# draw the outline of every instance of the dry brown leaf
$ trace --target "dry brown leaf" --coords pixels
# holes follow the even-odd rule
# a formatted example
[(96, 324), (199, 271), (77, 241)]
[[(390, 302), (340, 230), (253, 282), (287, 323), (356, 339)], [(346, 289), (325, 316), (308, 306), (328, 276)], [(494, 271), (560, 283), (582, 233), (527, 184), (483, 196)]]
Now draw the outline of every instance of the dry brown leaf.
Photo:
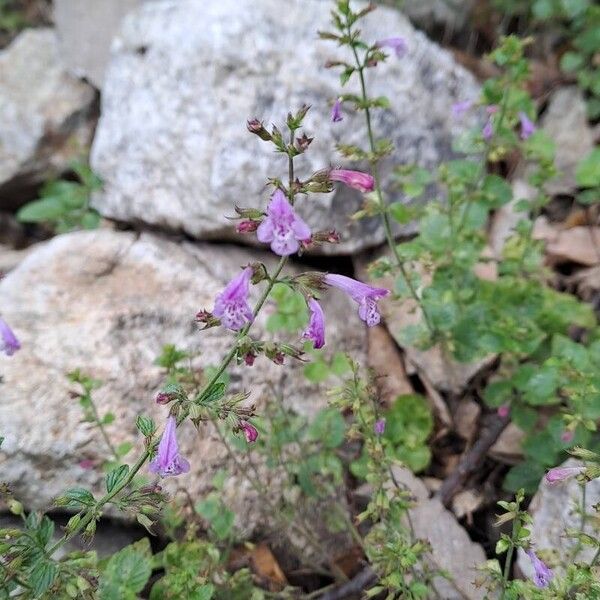
[(420, 378), (426, 392), (426, 398), (436, 420), (441, 427), (437, 433), (436, 437), (440, 437), (446, 434), (448, 430), (453, 427), (453, 420), (447, 405), (441, 395), (431, 383), (426, 375), (422, 373)]
[(545, 253), (550, 264), (559, 264), (567, 262), (572, 262), (588, 266), (600, 264), (600, 227), (591, 227), (579, 226), (568, 229), (560, 229), (549, 224), (545, 218), (541, 217), (536, 220), (534, 228), (534, 239), (545, 241)]
[(287, 585), (287, 580), (277, 561), (266, 543), (260, 543), (253, 548), (250, 555), (250, 559), (253, 570), (260, 579), (265, 581), (271, 591), (276, 591), (280, 590)]
[(397, 396), (414, 393), (414, 391), (406, 373), (402, 356), (393, 339), (384, 326), (377, 326), (368, 329), (368, 364), (377, 374), (377, 385), (383, 404), (389, 408), (393, 403)]
[(464, 399), (459, 402), (454, 415), (455, 428), (457, 432), (467, 443), (470, 446), (476, 435), (478, 430), (478, 424), (481, 411), (481, 406), (471, 399)]

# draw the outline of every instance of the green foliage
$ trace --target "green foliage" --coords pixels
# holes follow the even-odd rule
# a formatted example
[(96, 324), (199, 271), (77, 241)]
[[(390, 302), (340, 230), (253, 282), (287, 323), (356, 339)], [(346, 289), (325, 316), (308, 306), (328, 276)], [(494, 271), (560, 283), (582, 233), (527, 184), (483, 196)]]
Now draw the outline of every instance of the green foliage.
[(271, 294), (271, 298), (274, 302), (276, 307), (276, 311), (268, 316), (267, 323), (267, 331), (271, 332), (286, 331), (295, 333), (305, 326), (308, 321), (308, 312), (306, 307), (306, 303), (302, 295), (294, 290), (286, 284), (279, 283), (274, 286)]
[(259, 589), (254, 587), (250, 572), (246, 569), (242, 569), (231, 575), (225, 568), (220, 552), (214, 545), (197, 539), (170, 543), (165, 550), (155, 557), (156, 566), (164, 569), (164, 574), (153, 586), (149, 596), (150, 600), (177, 600), (181, 598), (189, 598), (195, 600), (262, 600), (265, 594)]
[(99, 583), (99, 600), (135, 600), (144, 589), (150, 577), (152, 570), (152, 555), (148, 539), (144, 538), (138, 542), (126, 547), (112, 555), (108, 560), (102, 571)]
[(59, 180), (52, 180), (45, 184), (41, 191), (41, 197), (23, 206), (17, 214), (17, 218), (23, 223), (46, 223), (52, 226), (58, 234), (77, 229), (94, 229), (98, 227), (100, 222), (100, 215), (88, 205), (92, 194), (101, 188), (101, 181), (91, 170), (87, 163), (77, 162), (72, 165), (72, 169), (77, 177), (77, 181)]
[(568, 50), (561, 55), (560, 66), (564, 72), (575, 75), (582, 90), (589, 95), (588, 112), (591, 119), (596, 119), (600, 114), (600, 68), (595, 58), (600, 47), (600, 7), (592, 0), (494, 0), (494, 4), (504, 16), (519, 16), (522, 25), (528, 24), (529, 28), (541, 33), (552, 33), (558, 47), (567, 45)]
[(336, 352), (330, 360), (328, 360), (325, 353), (321, 351), (313, 351), (313, 360), (304, 367), (304, 375), (310, 382), (317, 383), (322, 382), (333, 376), (340, 377), (348, 373), (350, 369), (350, 365), (347, 358), (346, 354), (342, 352)]
[[(429, 465), (431, 454), (427, 441), (433, 430), (433, 418), (426, 399), (418, 394), (398, 396), (391, 408), (382, 414), (386, 421), (383, 435), (386, 452), (417, 474)], [(355, 476), (364, 478), (367, 473), (368, 452), (365, 448), (359, 460), (351, 464), (351, 471)]]
[(0, 30), (10, 33), (15, 33), (28, 25), (26, 17), (17, 1), (11, 0), (0, 0)]

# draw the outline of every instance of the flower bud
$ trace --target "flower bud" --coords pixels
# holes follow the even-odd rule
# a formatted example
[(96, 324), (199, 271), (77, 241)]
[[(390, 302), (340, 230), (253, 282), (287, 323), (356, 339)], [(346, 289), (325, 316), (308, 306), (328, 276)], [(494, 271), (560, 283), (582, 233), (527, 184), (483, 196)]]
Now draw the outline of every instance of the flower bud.
[(176, 398), (175, 394), (164, 392), (159, 392), (157, 395), (155, 400), (157, 404), (164, 405), (168, 404)]
[(236, 232), (241, 234), (246, 233), (251, 233), (257, 230), (260, 224), (260, 221), (250, 220), (244, 220), (236, 225)]
[(316, 243), (340, 243), (340, 237), (339, 233), (334, 230), (324, 230), (316, 232), (312, 235), (312, 241)]
[(242, 430), (244, 434), (247, 443), (252, 443), (256, 441), (258, 437), (258, 432), (256, 428), (252, 424), (247, 421), (240, 421), (239, 426)]
[(247, 127), (249, 132), (254, 134), (264, 141), (272, 141), (272, 137), (269, 133), (264, 127), (261, 121), (255, 118), (247, 121)]
[[(221, 325), (221, 320), (217, 318), (210, 312), (203, 309), (197, 313), (195, 319), (197, 323), (204, 324), (203, 330), (217, 326)], [(157, 398), (157, 402), (161, 404), (164, 402), (159, 402), (158, 397)]]
[(8, 502), (8, 506), (11, 513), (15, 515), (22, 515), (23, 513), (23, 505), (18, 501), (14, 499), (12, 499)]

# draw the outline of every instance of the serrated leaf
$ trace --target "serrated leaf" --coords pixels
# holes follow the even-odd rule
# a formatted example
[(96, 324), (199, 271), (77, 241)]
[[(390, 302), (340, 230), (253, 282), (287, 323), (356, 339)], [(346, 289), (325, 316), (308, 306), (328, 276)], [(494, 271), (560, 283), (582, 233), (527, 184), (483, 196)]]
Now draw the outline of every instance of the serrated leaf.
[(127, 477), (129, 470), (129, 465), (120, 465), (108, 473), (106, 477), (106, 488), (108, 493), (112, 492), (114, 488), (120, 484)]

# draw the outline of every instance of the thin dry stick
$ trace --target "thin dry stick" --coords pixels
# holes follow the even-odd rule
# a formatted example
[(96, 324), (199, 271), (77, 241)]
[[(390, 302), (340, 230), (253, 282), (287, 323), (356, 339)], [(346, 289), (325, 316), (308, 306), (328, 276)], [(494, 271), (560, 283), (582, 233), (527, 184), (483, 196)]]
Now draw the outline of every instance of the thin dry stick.
[(459, 492), (467, 479), (472, 474), (481, 466), (487, 452), (496, 441), (510, 422), (510, 417), (500, 417), (496, 415), (492, 415), (494, 420), (486, 427), (480, 437), (470, 449), (463, 455), (456, 468), (444, 481), (438, 492), (435, 495), (446, 507), (455, 495)]

